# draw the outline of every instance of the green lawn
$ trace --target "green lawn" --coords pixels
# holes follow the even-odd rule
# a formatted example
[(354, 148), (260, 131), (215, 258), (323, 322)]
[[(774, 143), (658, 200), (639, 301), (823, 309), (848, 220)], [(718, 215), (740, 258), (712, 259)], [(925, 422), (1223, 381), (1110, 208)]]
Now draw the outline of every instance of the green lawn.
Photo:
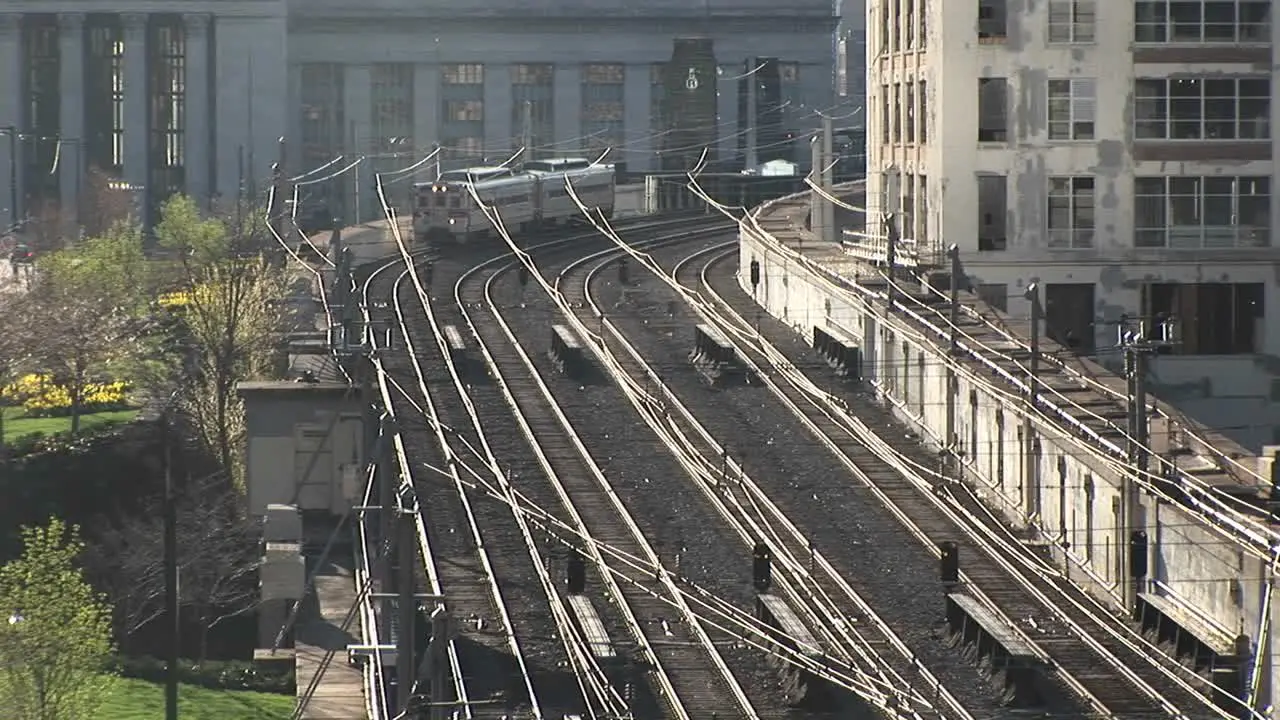
[[(179, 690), (179, 715), (184, 720), (283, 720), (290, 717), (295, 701), (291, 696), (255, 692), (214, 690), (184, 685)], [(164, 717), (164, 685), (135, 679), (114, 678), (111, 692), (94, 720), (154, 720)]]
[[(71, 424), (69, 417), (50, 418), (27, 418), (19, 407), (3, 408), (4, 416), (4, 442), (11, 442), (21, 437), (35, 433), (41, 433), (48, 435), (68, 431)], [(110, 422), (128, 422), (137, 416), (138, 410), (120, 410), (82, 415), (81, 420), (81, 429), (86, 430)]]

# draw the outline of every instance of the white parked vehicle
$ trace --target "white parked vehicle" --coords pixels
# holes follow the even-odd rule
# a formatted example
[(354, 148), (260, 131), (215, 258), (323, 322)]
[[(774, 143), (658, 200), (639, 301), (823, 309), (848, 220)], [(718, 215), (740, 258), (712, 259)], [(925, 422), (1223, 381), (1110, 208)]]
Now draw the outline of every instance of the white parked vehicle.
[(435, 181), (414, 184), (414, 237), (421, 242), (439, 240), (464, 243), (496, 235), (493, 225), (473, 197), (472, 190), (484, 205), (496, 210), (508, 231), (514, 235), (537, 228), (566, 223), (583, 215), (566, 187), (566, 180), (572, 184), (580, 200), (588, 209), (599, 207), (606, 217), (611, 217), (614, 207), (616, 173), (612, 165), (597, 165), (586, 159), (562, 158), (528, 162), (519, 169), (500, 167), (477, 167), (445, 172)]

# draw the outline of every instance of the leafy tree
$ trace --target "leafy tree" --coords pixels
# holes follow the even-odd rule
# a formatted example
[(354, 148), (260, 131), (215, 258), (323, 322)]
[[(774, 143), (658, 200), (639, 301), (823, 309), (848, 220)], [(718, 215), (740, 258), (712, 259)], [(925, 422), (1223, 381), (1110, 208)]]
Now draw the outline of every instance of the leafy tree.
[(141, 233), (137, 225), (121, 222), (111, 226), (101, 235), (88, 238), (77, 245), (42, 258), (39, 262), (40, 278), (36, 286), (43, 291), (53, 291), (60, 294), (77, 293), (92, 295), (100, 302), (131, 314), (139, 313), (155, 290), (150, 265), (144, 253)]
[(40, 261), (36, 286), (22, 297), (22, 318), (26, 325), (27, 350), (35, 369), (47, 373), (52, 381), (67, 389), (70, 400), (71, 433), (78, 433), (85, 397), (91, 385), (111, 378), (111, 371), (124, 365), (137, 351), (138, 324), (134, 312), (140, 301), (145, 269), (136, 235), (121, 226), (114, 234), (89, 241), (84, 246), (57, 252)]
[(238, 381), (271, 375), (279, 336), (283, 328), (279, 305), (287, 290), (287, 274), (267, 260), (265, 231), (260, 213), (246, 213), (224, 220), (205, 218), (190, 199), (179, 195), (164, 205), (156, 232), (161, 245), (180, 254), (183, 283), (188, 290), (181, 312), (187, 334), (189, 375), (183, 397), (184, 409), (199, 438), (238, 485), (241, 474), (239, 464), (244, 430), (243, 409), (235, 388)]
[(84, 549), (77, 528), (69, 528), (55, 518), (47, 526), (23, 529), (24, 555), (0, 568), (0, 610), (8, 619), (0, 621), (0, 704), (6, 716), (31, 720), (57, 720), (94, 717), (109, 687), (103, 670), (111, 652), (110, 608), (94, 593), (75, 562)]

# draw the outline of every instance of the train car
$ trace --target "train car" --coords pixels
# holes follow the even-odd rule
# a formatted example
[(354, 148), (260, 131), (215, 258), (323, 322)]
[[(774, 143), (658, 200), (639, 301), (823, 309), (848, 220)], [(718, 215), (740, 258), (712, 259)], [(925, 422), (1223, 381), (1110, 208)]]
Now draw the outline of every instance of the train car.
[(499, 202), (503, 208), (511, 207), (503, 216), (510, 223), (509, 215), (530, 214), (534, 202), (534, 179), (528, 174), (510, 168), (482, 166), (444, 172), (435, 181), (415, 183), (413, 188), (414, 200), (413, 222), (415, 237), (421, 241), (437, 238), (463, 242), (491, 232), (493, 226), (472, 195), (472, 187), (486, 204)]
[(566, 181), (572, 184), (579, 200), (588, 208), (599, 207), (606, 217), (612, 217), (614, 205), (616, 173), (613, 165), (594, 164), (585, 158), (562, 158), (547, 160), (533, 161), (526, 164), (523, 168), (538, 178), (540, 193), (539, 222), (543, 224), (561, 224), (581, 216), (580, 208), (568, 190)]
[(479, 167), (445, 172), (434, 182), (414, 184), (414, 237), (421, 242), (436, 240), (466, 243), (496, 234), (490, 221), (472, 193), (486, 206), (495, 209), (499, 213), (508, 232), (514, 236), (545, 225), (563, 224), (582, 214), (566, 188), (566, 180), (572, 183), (581, 201), (588, 207), (599, 207), (610, 217), (614, 207), (615, 173), (612, 165), (594, 165), (586, 159), (566, 158), (530, 162), (520, 169), (501, 167)]

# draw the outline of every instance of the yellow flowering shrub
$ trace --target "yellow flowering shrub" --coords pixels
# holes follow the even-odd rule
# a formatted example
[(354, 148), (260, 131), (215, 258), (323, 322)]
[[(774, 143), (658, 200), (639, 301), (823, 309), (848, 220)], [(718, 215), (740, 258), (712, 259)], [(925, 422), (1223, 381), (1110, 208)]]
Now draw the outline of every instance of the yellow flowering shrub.
[[(70, 414), (72, 402), (71, 394), (68, 388), (53, 381), (47, 374), (26, 374), (7, 387), (0, 388), (0, 404), (21, 406), (29, 417), (56, 417)], [(128, 385), (123, 380), (103, 383), (90, 383), (85, 387), (80, 409), (82, 413), (99, 412), (109, 410), (122, 409), (128, 406)]]
[(172, 292), (161, 294), (157, 299), (157, 303), (160, 307), (168, 309), (178, 309), (187, 306), (191, 300), (191, 296), (189, 292), (180, 292)]

